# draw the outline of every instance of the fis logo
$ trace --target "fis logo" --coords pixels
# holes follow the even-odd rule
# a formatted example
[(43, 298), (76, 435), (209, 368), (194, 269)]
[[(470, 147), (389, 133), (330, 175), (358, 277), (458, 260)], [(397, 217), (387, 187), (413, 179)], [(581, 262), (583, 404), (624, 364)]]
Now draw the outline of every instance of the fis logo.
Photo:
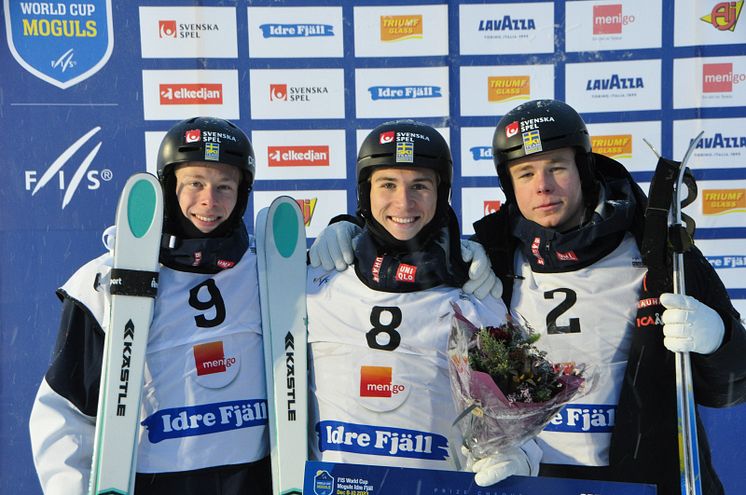
[(390, 15), (390, 16), (380, 16), (380, 39), (384, 42), (389, 42), (400, 41), (410, 39), (422, 39), (423, 35), (423, 26), (422, 15)]
[(102, 144), (100, 140), (80, 163), (70, 179), (67, 179), (63, 167), (80, 149), (84, 147), (93, 136), (100, 131), (101, 127), (96, 126), (76, 141), (58, 156), (42, 175), (37, 179), (37, 170), (24, 170), (26, 191), (32, 190), (31, 195), (34, 196), (55, 178), (59, 191), (65, 190), (62, 202), (62, 210), (67, 206), (82, 183), (84, 183), (88, 190), (96, 190), (100, 188), (102, 180), (106, 182), (110, 181), (113, 177), (112, 171), (108, 169), (96, 170), (90, 167)]
[(295, 199), (300, 208), (303, 214), (304, 222), (305, 226), (309, 227), (311, 223), (315, 210), (317, 202), (317, 198), (312, 198), (308, 199)]
[(67, 69), (73, 69), (78, 63), (73, 59), (74, 51), (72, 48), (65, 52), (58, 58), (51, 63), (52, 68), (59, 68), (63, 74)]
[(635, 22), (635, 15), (622, 15), (622, 4), (613, 4), (609, 5), (593, 5), (593, 35), (616, 34), (622, 34), (622, 27)]
[(489, 102), (502, 102), (521, 99), (526, 101), (530, 96), (530, 76), (489, 76), (487, 83), (487, 98)]
[(191, 84), (169, 83), (169, 84), (159, 84), (160, 105), (218, 105), (223, 103), (223, 88), (221, 83), (201, 83)]
[(160, 38), (177, 38), (177, 25), (175, 20), (159, 20), (159, 28), (158, 30)]
[(746, 74), (733, 72), (733, 63), (707, 63), (703, 65), (702, 79), (703, 93), (728, 93), (733, 91), (733, 85), (746, 81)]
[(193, 352), (197, 374), (199, 376), (226, 372), (228, 368), (236, 364), (236, 357), (225, 357), (223, 345), (223, 341), (217, 341), (208, 343), (195, 345), (193, 348)]
[(322, 470), (318, 470), (314, 478), (313, 491), (315, 495), (332, 495), (334, 492), (334, 478), (328, 471)]
[(732, 32), (734, 31), (743, 5), (743, 0), (738, 1), (722, 2), (716, 4), (708, 15), (701, 17), (700, 20), (706, 22), (719, 31), (724, 31), (728, 30)]
[(483, 212), (485, 216), (496, 212), (500, 210), (501, 204), (501, 200), (484, 200), (483, 205)]
[(360, 373), (360, 397), (390, 397), (399, 393), (405, 390), (405, 385), (393, 384), (391, 367), (377, 366), (361, 366)]

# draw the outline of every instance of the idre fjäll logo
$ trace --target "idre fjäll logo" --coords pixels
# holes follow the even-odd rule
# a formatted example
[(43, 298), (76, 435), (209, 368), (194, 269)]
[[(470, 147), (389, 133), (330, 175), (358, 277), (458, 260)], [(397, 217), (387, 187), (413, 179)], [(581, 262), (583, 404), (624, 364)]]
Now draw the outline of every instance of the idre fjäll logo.
[(34, 196), (49, 183), (57, 183), (58, 188), (65, 191), (62, 202), (62, 210), (67, 206), (82, 183), (90, 190), (98, 190), (102, 180), (107, 182), (111, 180), (113, 175), (110, 169), (95, 170), (90, 168), (103, 142), (99, 141), (80, 163), (70, 178), (66, 176), (63, 168), (66, 164), (79, 150), (85, 146), (94, 135), (102, 128), (97, 126), (86, 133), (61, 153), (39, 177), (37, 170), (24, 170), (25, 190), (32, 190), (32, 196)]
[(113, 50), (113, 30), (111, 0), (88, 0), (84, 2), (54, 2), (4, 1), (6, 33), (9, 48), (16, 61), (34, 76), (62, 89), (68, 88), (92, 76), (106, 64)]

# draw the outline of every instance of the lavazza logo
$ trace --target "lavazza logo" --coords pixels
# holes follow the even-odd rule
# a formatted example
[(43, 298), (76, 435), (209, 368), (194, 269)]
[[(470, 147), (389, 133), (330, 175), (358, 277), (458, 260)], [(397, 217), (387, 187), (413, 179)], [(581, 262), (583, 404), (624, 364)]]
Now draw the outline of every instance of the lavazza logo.
[(211, 32), (217, 33), (220, 30), (218, 24), (210, 23), (178, 23), (174, 20), (158, 20), (158, 28), (159, 38), (174, 39), (201, 39), (202, 33)]
[(98, 126), (90, 130), (62, 152), (40, 176), (38, 170), (31, 169), (24, 170), (25, 190), (31, 192), (32, 197), (49, 184), (51, 188), (55, 187), (64, 193), (61, 206), (63, 210), (71, 201), (78, 189), (83, 188), (90, 190), (99, 190), (102, 181), (107, 182), (112, 180), (113, 174), (110, 169), (96, 169), (91, 166), (102, 144), (101, 140), (93, 147), (77, 166), (71, 174), (68, 166), (68, 175), (63, 169), (75, 154), (87, 145), (93, 136), (100, 131), (102, 127)]

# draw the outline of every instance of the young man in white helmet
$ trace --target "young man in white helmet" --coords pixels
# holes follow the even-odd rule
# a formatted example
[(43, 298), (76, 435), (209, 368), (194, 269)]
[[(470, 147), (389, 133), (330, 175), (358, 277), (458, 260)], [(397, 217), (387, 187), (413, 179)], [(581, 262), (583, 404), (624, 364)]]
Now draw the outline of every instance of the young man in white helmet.
[[(158, 172), (164, 195), (164, 228), (160, 259), (159, 290), (148, 340), (135, 489), (137, 494), (271, 494), (266, 414), (246, 421), (202, 421), (198, 418), (220, 418), (225, 408), (267, 410), (256, 260), (242, 219), (255, 175), (254, 152), (245, 133), (228, 120), (200, 116), (179, 122), (167, 132), (158, 151)], [(82, 266), (57, 292), (63, 303), (60, 331), (52, 361), (38, 392), (30, 418), (30, 430), (35, 466), (45, 495), (86, 495), (90, 476), (104, 337), (107, 325), (104, 316), (109, 294), (105, 283), (111, 267), (111, 253), (107, 253)], [(229, 368), (209, 366), (216, 358), (231, 362)], [(173, 418), (192, 418), (175, 425)]]
[[(451, 152), (442, 136), (433, 127), (414, 121), (391, 121), (374, 128), (362, 143), (357, 160), (358, 215), (365, 223), (352, 248), (352, 270), (335, 271), (333, 267), (309, 268), (307, 291), (311, 409), (310, 432), (311, 458), (325, 461), (454, 470), (474, 460), (463, 457), (460, 435), (452, 425), (457, 413), (453, 404), (446, 350), (454, 304), (458, 305), (465, 316), (479, 326), (504, 323), (507, 311), (501, 300), (489, 294), (482, 300), (459, 289), (468, 279), (468, 267), (462, 258), (458, 223), (449, 204), (452, 170)], [(536, 474), (540, 452), (532, 441), (476, 463), (477, 483), (490, 485), (512, 474)]]

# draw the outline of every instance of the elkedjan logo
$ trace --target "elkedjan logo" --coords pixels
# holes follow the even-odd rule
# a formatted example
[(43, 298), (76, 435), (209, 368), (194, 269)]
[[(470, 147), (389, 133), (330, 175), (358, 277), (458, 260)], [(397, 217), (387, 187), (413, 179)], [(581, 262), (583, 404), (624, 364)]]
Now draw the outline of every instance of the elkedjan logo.
[(268, 146), (268, 167), (318, 166), (329, 166), (330, 162), (329, 160), (330, 152), (328, 145), (309, 145), (305, 146)]
[(178, 83), (164, 83), (159, 85), (160, 103), (162, 105), (218, 105), (223, 103), (223, 88), (221, 83), (198, 83), (194, 84)]
[(35, 183), (31, 194), (34, 196), (56, 177), (58, 189), (65, 191), (62, 202), (62, 210), (67, 206), (82, 183), (86, 184), (88, 190), (99, 190), (102, 180), (108, 182), (114, 177), (110, 169), (95, 170), (97, 169), (89, 169), (103, 142), (99, 141), (80, 163), (72, 176), (68, 181), (64, 172), (63, 167), (80, 149), (84, 147), (93, 136), (100, 131), (102, 127), (96, 126), (63, 151), (43, 173), (41, 177), (37, 178), (37, 170), (25, 170), (25, 188), (28, 192)]
[(721, 2), (716, 4), (708, 15), (701, 17), (700, 20), (706, 22), (719, 31), (724, 31), (728, 30), (732, 32), (734, 31), (743, 6), (744, 0), (738, 0), (740, 1)]

